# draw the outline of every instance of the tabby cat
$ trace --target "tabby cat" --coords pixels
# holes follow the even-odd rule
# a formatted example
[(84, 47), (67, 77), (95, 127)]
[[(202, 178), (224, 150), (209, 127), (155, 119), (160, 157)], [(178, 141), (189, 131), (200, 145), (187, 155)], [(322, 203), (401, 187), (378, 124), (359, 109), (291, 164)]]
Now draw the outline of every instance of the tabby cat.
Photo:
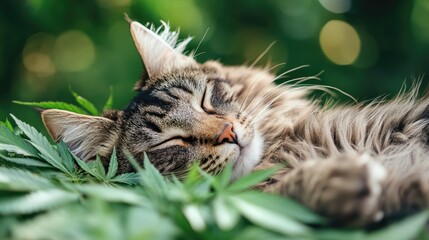
[(356, 226), (367, 226), (389, 217), (410, 213), (429, 206), (429, 115), (429, 97), (418, 98), (416, 88), (408, 93), (402, 93), (392, 101), (375, 101), (365, 105), (360, 104), (325, 108), (307, 96), (318, 87), (290, 85), (277, 86), (273, 83), (278, 77), (268, 73), (270, 69), (242, 66), (225, 66), (215, 61), (197, 63), (191, 55), (182, 54), (190, 38), (178, 42), (178, 33), (170, 30), (166, 24), (157, 29), (130, 20), (131, 34), (146, 70), (142, 78), (134, 87), (137, 94), (124, 111), (109, 111), (98, 117), (83, 115), (61, 110), (46, 110), (42, 112), (42, 119), (51, 136), (66, 143), (74, 154), (85, 160), (91, 160), (97, 155), (107, 159), (115, 147), (118, 151), (120, 173), (134, 171), (125, 154), (130, 153), (139, 160), (146, 152), (154, 165), (164, 175), (174, 174), (180, 178), (196, 160), (202, 169), (210, 173), (217, 174), (229, 163), (233, 163), (233, 179), (238, 178), (256, 169), (264, 169), (282, 163), (286, 166), (258, 187), (263, 191), (272, 192), (296, 199), (320, 214), (330, 217), (340, 223)]

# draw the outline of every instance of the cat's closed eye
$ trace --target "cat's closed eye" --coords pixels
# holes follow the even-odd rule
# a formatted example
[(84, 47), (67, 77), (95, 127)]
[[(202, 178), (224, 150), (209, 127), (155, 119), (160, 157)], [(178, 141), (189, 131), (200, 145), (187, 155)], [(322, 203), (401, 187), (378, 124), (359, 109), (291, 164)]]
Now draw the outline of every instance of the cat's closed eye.
[(161, 149), (173, 146), (179, 146), (186, 147), (192, 142), (192, 138), (188, 137), (178, 136), (174, 136), (154, 145), (150, 147), (150, 150), (154, 150)]
[(209, 86), (207, 85), (205, 89), (203, 94), (201, 103), (201, 107), (205, 113), (206, 112), (208, 114), (216, 114), (216, 112), (214, 108), (211, 103), (211, 99), (212, 91), (211, 86)]

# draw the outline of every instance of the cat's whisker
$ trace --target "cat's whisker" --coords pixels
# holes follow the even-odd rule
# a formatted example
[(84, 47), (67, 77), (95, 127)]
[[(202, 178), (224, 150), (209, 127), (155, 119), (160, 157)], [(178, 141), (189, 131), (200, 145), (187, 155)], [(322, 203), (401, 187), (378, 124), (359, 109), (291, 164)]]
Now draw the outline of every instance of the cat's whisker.
[(204, 53), (205, 52), (197, 53), (199, 48), (201, 44), (204, 40), (209, 30), (209, 28), (207, 28), (203, 36), (197, 46), (195, 50), (191, 52), (193, 53), (190, 54), (191, 57), (195, 58), (200, 55)]
[(241, 113), (243, 107), (246, 102), (249, 95), (252, 91), (253, 89), (259, 81), (262, 76), (272, 70), (280, 66), (286, 64), (284, 63), (279, 63), (281, 64), (274, 65), (274, 66), (259, 73), (253, 80), (250, 86), (249, 90), (247, 90), (246, 94), (243, 100), (240, 105), (239, 110)]
[[(255, 98), (255, 97), (259, 95), (259, 91), (257, 94), (253, 95), (253, 96), (248, 103), (244, 109), (241, 110), (244, 111), (248, 108), (246, 107), (249, 107)], [(286, 72), (285, 72), (279, 75), (272, 80), (272, 82), (273, 82), (284, 77), (284, 75), (285, 75), (290, 72), (288, 71)], [(280, 85), (284, 85), (282, 84), (284, 83), (280, 84)]]
[(296, 67), (288, 70), (280, 74), (271, 80), (271, 82), (273, 82), (279, 79), (279, 77), (281, 77), (285, 75), (293, 72), (303, 68), (309, 67), (309, 65), (302, 65), (297, 67)]
[(317, 91), (315, 90), (323, 91), (333, 96), (336, 94), (330, 90), (337, 90), (344, 94), (344, 95), (348, 96), (355, 101), (356, 101), (353, 97), (348, 94), (341, 91), (336, 88), (331, 86), (317, 85), (303, 85), (301, 86), (292, 88), (280, 94), (275, 98), (268, 103), (263, 107), (261, 109), (256, 116), (248, 123), (253, 123), (257, 122), (261, 118), (266, 116), (265, 112), (273, 109), (269, 109), (269, 108), (274, 101), (281, 96), (286, 93), (289, 93), (293, 91), (302, 90), (306, 90)]
[[(319, 76), (324, 72), (322, 71), (317, 74), (313, 76), (307, 77), (300, 77), (289, 80), (282, 83), (278, 85), (268, 93), (266, 93), (263, 97), (262, 101), (269, 97), (275, 91), (280, 86), (288, 84), (292, 82), (296, 82), (290, 86), (293, 87), (307, 81), (312, 80), (320, 80)], [(280, 74), (280, 75), (273, 79), (272, 81), (275, 81), (284, 77), (284, 74)], [(301, 68), (308, 67), (308, 65), (304, 65), (291, 70), (287, 72), (285, 73), (287, 73), (291, 71), (300, 69)], [(245, 111), (247, 108), (258, 94), (257, 94), (255, 95), (254, 95), (249, 103), (243, 111)], [(259, 104), (259, 103), (253, 108), (255, 109)]]
[[(303, 90), (299, 88), (290, 88), (292, 89), (288, 89), (288, 91), (285, 91), (280, 94), (271, 101), (263, 106), (259, 112), (255, 115), (255, 117), (250, 120), (249, 124), (255, 123), (259, 121), (260, 118), (267, 116), (263, 113), (267, 112), (271, 112), (269, 111), (275, 109), (277, 110), (283, 108), (289, 108), (289, 106), (283, 106), (275, 107), (271, 109), (269, 108), (273, 102), (285, 94), (288, 93), (299, 90)], [(296, 106), (292, 107), (295, 108), (296, 108)]]
[[(276, 80), (280, 79), (285, 76), (285, 75), (298, 70), (310, 66), (308, 65), (303, 65), (296, 67), (292, 69), (286, 71), (281, 74), (280, 74), (271, 80), (271, 82), (275, 82)], [(245, 108), (243, 110), (241, 106), (240, 107), (240, 112), (245, 111), (251, 104), (255, 98), (258, 94), (255, 94), (247, 104)], [(255, 85), (254, 83), (248, 92), (249, 93), (253, 88), (254, 84)], [(246, 99), (242, 102), (244, 103), (246, 102), (247, 96), (246, 94)], [(287, 83), (292, 80), (290, 80), (285, 83)], [(283, 82), (282, 84), (279, 85), (283, 85)], [(294, 80), (293, 78), (292, 81)]]
[[(258, 107), (259, 107), (262, 102), (273, 95), (273, 93), (283, 86), (287, 84), (289, 82), (284, 82), (276, 86), (263, 96), (259, 103), (256, 104), (249, 113), (249, 115), (252, 115), (257, 108)], [(309, 77), (302, 77), (293, 79), (291, 79), (297, 81), (295, 80), (305, 81), (313, 79), (319, 79), (319, 78), (315, 76), (311, 76)]]
[(276, 42), (277, 41), (273, 41), (273, 42), (269, 44), (269, 45), (255, 60), (250, 66), (250, 68), (252, 68), (263, 58)]
[(316, 85), (312, 85), (310, 86), (305, 86), (295, 87), (283, 92), (278, 95), (268, 103), (263, 106), (256, 116), (248, 123), (254, 123), (259, 117), (264, 112), (268, 110), (272, 103), (285, 94), (286, 94), (290, 93), (294, 91), (309, 90), (322, 90), (326, 92), (330, 92), (328, 89), (329, 89), (329, 85), (326, 90), (324, 87), (326, 86)]

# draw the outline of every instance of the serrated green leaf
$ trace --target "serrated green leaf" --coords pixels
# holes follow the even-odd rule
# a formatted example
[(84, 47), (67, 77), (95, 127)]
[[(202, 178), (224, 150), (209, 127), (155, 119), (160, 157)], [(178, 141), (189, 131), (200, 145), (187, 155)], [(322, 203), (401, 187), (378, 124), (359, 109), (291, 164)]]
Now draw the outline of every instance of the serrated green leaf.
[(106, 177), (108, 179), (109, 179), (113, 178), (116, 174), (118, 169), (118, 164), (116, 152), (116, 148), (114, 148), (110, 158), (108, 171)]
[(102, 177), (103, 180), (106, 180), (106, 173), (103, 165), (99, 156), (97, 156), (95, 161), (93, 161), (93, 168), (96, 173), (101, 177)]
[(13, 101), (13, 103), (26, 106), (37, 107), (45, 109), (56, 109), (70, 111), (75, 113), (84, 114), (88, 114), (86, 111), (79, 107), (75, 105), (63, 102), (56, 102), (52, 101), (42, 102), (27, 102), (17, 101)]
[(9, 130), (13, 132), (14, 130), (14, 129), (8, 118), (7, 117), (4, 123), (4, 127), (5, 125)]
[(115, 176), (114, 178), (108, 180), (108, 182), (115, 183), (121, 183), (129, 185), (136, 185), (140, 182), (141, 178), (141, 175), (138, 173), (126, 173)]
[[(38, 153), (36, 149), (22, 138), (14, 133), (12, 129), (11, 131), (8, 127), (4, 126), (0, 126), (0, 145), (3, 145), (4, 148), (9, 148), (10, 152), (12, 147), (16, 151), (11, 151), (25, 156), (27, 156), (37, 157)], [(1, 146), (0, 149), (2, 149)], [(9, 145), (7, 146), (4, 145)]]
[(242, 191), (247, 189), (257, 184), (266, 179), (279, 170), (280, 167), (273, 167), (275, 168), (271, 168), (262, 170), (258, 170), (251, 173), (245, 176), (240, 178), (231, 184), (226, 190), (232, 192)]
[(78, 195), (76, 194), (57, 189), (49, 189), (45, 190), (41, 190), (27, 194), (23, 196), (5, 197), (0, 198), (0, 214), (27, 214), (41, 211), (54, 208), (60, 205), (74, 201), (78, 199)]
[(92, 166), (90, 166), (94, 163), (90, 162), (86, 162), (77, 157), (78, 156), (73, 155), (74, 158), (77, 163), (80, 167), (82, 169), (87, 173), (91, 175), (97, 179), (103, 181), (104, 179), (100, 174), (93, 170)]
[(299, 222), (285, 215), (267, 208), (266, 204), (262, 205), (256, 204), (240, 197), (236, 196), (228, 196), (228, 201), (236, 207), (243, 216), (256, 225), (269, 229), (273, 231), (287, 235), (298, 236), (306, 236), (311, 233), (311, 229)]
[(0, 189), (4, 190), (17, 191), (23, 191), (40, 190), (44, 189), (53, 188), (54, 186), (49, 180), (45, 178), (28, 171), (17, 169), (10, 168), (0, 167)]
[(88, 111), (91, 115), (98, 116), (99, 114), (99, 113), (96, 107), (89, 101), (83, 97), (79, 95), (70, 88), (70, 91), (74, 97), (77, 103), (83, 108)]
[(64, 165), (69, 171), (70, 172), (74, 172), (76, 171), (72, 154), (70, 152), (67, 145), (62, 141), (57, 144), (57, 149), (60, 155), (63, 160)]
[(14, 153), (18, 155), (29, 156), (33, 156), (33, 155), (22, 149), (18, 147), (13, 145), (0, 143), (0, 151), (5, 151), (10, 153)]
[(145, 186), (150, 186), (150, 188), (146, 190), (154, 195), (155, 196), (157, 197), (166, 196), (169, 189), (166, 180), (154, 166), (153, 166), (145, 152), (144, 157), (144, 165), (145, 169), (141, 172), (144, 185)]
[(33, 167), (51, 167), (51, 166), (38, 160), (30, 158), (24, 157), (9, 157), (4, 155), (0, 153), (0, 159), (16, 164), (28, 166)]
[(106, 102), (103, 107), (103, 111), (105, 111), (111, 109), (112, 109), (113, 103), (114, 94), (113, 87), (110, 87), (109, 90), (109, 96)]
[(393, 240), (414, 239), (425, 226), (429, 218), (429, 211), (426, 210), (408, 217), (403, 220), (399, 222), (394, 223), (380, 230), (375, 231), (368, 235), (365, 239), (370, 240), (386, 239)]
[(54, 167), (66, 173), (71, 174), (67, 168), (63, 165), (63, 161), (64, 162), (59, 154), (44, 136), (40, 133), (33, 127), (25, 123), (18, 119), (13, 115), (11, 115), (14, 120), (18, 126), (30, 140), (30, 143), (40, 152), (40, 156), (47, 162)]

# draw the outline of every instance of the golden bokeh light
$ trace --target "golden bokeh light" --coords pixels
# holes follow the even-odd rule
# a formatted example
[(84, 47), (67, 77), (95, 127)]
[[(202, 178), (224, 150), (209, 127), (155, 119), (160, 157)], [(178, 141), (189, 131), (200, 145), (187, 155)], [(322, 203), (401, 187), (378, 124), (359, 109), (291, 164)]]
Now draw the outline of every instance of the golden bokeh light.
[(29, 38), (23, 50), (23, 64), (26, 70), (31, 74), (39, 78), (47, 78), (51, 76), (56, 72), (56, 68), (51, 56), (52, 52), (52, 47), (55, 41), (54, 37), (46, 33), (36, 33)]
[(41, 53), (31, 53), (24, 56), (23, 62), (26, 69), (33, 73), (37, 76), (43, 78), (49, 77), (55, 73), (55, 66), (52, 60), (48, 55)]
[(353, 64), (359, 56), (361, 48), (361, 42), (359, 36), (357, 32), (352, 26), (347, 23), (343, 21), (337, 20), (331, 20), (323, 26), (322, 30), (321, 30), (319, 39), (321, 47), (326, 57), (336, 64), (341, 65), (346, 65)]
[(55, 63), (58, 69), (62, 71), (81, 71), (87, 69), (93, 62), (95, 58), (95, 48), (93, 43), (89, 36), (81, 31), (76, 30), (72, 30), (64, 33), (60, 35), (55, 43), (53, 52), (54, 54)]

